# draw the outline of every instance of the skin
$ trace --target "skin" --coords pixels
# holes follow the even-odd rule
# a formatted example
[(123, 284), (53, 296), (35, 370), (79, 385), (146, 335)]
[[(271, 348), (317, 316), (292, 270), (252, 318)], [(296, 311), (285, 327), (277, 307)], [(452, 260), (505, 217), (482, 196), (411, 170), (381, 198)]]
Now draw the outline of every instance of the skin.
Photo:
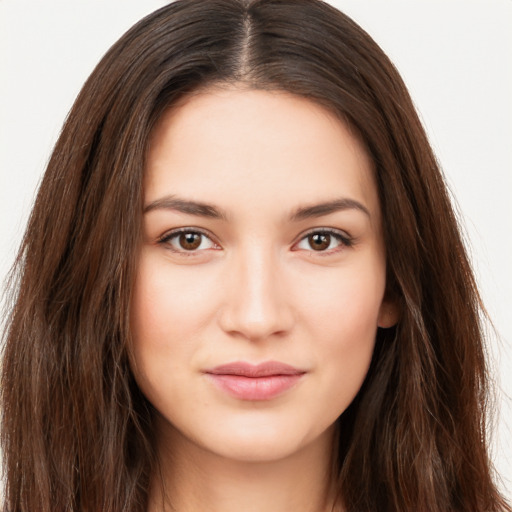
[[(257, 91), (239, 87), (218, 87), (192, 95), (166, 113), (152, 135), (145, 179), (145, 213), (139, 263), (132, 306), (133, 370), (140, 388), (157, 410), (156, 432), (162, 477), (154, 480), (150, 511), (164, 510), (168, 495), (177, 511), (320, 511), (333, 506), (328, 485), (336, 420), (357, 394), (369, 368), (377, 328), (395, 325), (396, 307), (384, 298), (386, 267), (379, 202), (370, 158), (356, 136), (330, 112), (308, 100), (281, 92)], [(281, 361), (305, 372), (294, 386), (270, 400), (247, 400), (232, 396), (214, 384), (204, 371), (233, 361), (258, 362)], [(169, 201), (170, 197), (214, 205), (226, 218), (215, 218), (178, 210)], [(298, 208), (343, 199), (342, 208), (303, 219), (289, 219)], [(189, 229), (188, 239), (172, 232), (180, 228)], [(342, 239), (324, 232), (333, 229)], [(317, 236), (307, 238), (313, 229)], [(206, 235), (192, 235), (199, 230)]]

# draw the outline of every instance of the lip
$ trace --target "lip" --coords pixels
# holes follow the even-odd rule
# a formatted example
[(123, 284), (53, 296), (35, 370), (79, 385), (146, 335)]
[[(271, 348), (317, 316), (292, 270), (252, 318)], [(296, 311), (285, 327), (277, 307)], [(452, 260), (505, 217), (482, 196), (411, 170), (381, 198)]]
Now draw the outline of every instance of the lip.
[(238, 399), (250, 401), (259, 401), (270, 400), (279, 396), (296, 385), (307, 372), (287, 364), (275, 361), (269, 361), (256, 365), (245, 362), (234, 362), (214, 367), (204, 372), (217, 388)]

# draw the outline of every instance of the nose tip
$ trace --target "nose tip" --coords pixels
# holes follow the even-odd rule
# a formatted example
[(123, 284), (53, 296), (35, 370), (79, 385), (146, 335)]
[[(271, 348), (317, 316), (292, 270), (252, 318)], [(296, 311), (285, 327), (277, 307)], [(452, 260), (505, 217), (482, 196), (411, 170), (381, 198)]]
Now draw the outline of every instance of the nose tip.
[(267, 257), (256, 262), (252, 259), (241, 262), (230, 275), (226, 297), (226, 301), (221, 309), (219, 317), (221, 328), (231, 335), (237, 335), (252, 341), (262, 340), (274, 336), (282, 336), (289, 332), (294, 322), (294, 318), (289, 295), (287, 297), (282, 275), (279, 270), (278, 264)]

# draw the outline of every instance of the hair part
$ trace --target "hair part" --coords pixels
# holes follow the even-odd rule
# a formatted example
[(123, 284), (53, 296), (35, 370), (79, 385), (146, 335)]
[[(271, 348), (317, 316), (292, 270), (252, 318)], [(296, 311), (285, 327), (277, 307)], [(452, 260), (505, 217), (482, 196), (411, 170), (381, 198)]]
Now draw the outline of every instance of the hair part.
[(85, 84), (69, 114), (44, 175), (13, 272), (15, 299), (6, 333), (1, 385), (2, 411), (2, 443), (6, 480), (5, 511), (145, 511), (156, 459), (152, 436), (152, 407), (138, 389), (130, 369), (130, 302), (140, 240), (145, 159), (151, 132), (163, 113), (189, 94), (211, 86), (241, 84), (250, 88), (286, 91), (309, 99), (331, 110), (357, 132), (373, 160), (382, 213), (388, 268), (388, 291), (401, 305), (401, 320), (395, 328), (379, 330), (371, 368), (359, 394), (339, 420), (336, 486), (346, 512), (427, 510), (432, 511), (511, 511), (494, 486), (486, 444), (485, 424), (488, 389), (480, 317), (482, 307), (444, 181), (405, 86), (391, 62), (365, 32), (341, 12), (318, 0), (179, 0), (142, 19), (110, 49)]

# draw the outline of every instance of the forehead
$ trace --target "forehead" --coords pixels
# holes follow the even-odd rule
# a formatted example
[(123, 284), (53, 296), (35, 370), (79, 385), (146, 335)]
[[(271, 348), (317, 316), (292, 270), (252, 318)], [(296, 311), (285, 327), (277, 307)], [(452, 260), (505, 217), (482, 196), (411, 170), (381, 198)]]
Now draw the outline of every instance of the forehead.
[(151, 137), (145, 180), (145, 199), (147, 203), (167, 194), (186, 195), (192, 199), (223, 202), (227, 207), (256, 207), (264, 203), (273, 205), (275, 212), (297, 204), (328, 200), (335, 197), (348, 196), (363, 203), (377, 216), (379, 209), (372, 162), (359, 139), (348, 126), (328, 110), (307, 99), (283, 92), (233, 88), (212, 89), (188, 96), (184, 101), (168, 110), (157, 125)]

